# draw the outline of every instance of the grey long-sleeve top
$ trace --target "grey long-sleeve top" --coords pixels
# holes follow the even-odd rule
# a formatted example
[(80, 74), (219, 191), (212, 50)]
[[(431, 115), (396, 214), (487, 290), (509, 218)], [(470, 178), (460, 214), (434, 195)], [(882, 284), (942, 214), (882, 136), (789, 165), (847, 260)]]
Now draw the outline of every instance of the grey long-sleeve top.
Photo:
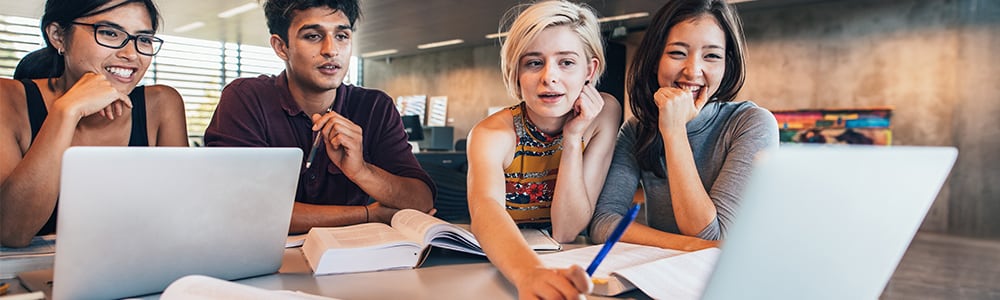
[[(778, 127), (774, 116), (767, 110), (748, 101), (744, 102), (712, 102), (707, 104), (695, 118), (687, 123), (687, 133), (700, 179), (718, 211), (713, 221), (700, 232), (696, 237), (712, 240), (723, 239), (741, 201), (741, 196), (750, 175), (752, 160), (759, 151), (769, 148), (776, 148), (778, 144)], [(667, 178), (658, 178), (652, 171), (641, 171), (639, 166), (634, 148), (636, 141), (636, 120), (632, 119), (621, 126), (608, 175), (596, 206), (590, 229), (591, 237), (595, 243), (603, 243), (627, 211), (640, 181), (644, 190), (647, 225), (658, 230), (680, 234), (673, 210)], [(664, 158), (660, 156), (660, 166), (665, 165)]]

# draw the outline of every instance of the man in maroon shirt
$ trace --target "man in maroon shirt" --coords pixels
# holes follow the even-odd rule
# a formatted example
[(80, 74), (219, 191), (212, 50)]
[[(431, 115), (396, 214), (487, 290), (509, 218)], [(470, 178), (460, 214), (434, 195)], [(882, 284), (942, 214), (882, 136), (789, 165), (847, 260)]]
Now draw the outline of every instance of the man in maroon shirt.
[[(338, 226), (374, 221), (386, 223), (398, 209), (411, 208), (427, 212), (432, 209), (435, 187), (427, 173), (423, 171), (412, 153), (399, 115), (390, 97), (381, 91), (342, 84), (348, 68), (354, 27), (360, 13), (357, 0), (338, 1), (270, 0), (263, 6), (271, 34), (270, 42), (275, 52), (286, 64), (286, 70), (279, 75), (236, 79), (224, 89), (212, 120), (205, 133), (206, 146), (239, 147), (299, 147), (308, 156), (316, 137), (320, 145), (308, 169), (303, 161), (289, 233), (301, 233), (318, 226)], [(369, 197), (376, 200), (369, 205)]]

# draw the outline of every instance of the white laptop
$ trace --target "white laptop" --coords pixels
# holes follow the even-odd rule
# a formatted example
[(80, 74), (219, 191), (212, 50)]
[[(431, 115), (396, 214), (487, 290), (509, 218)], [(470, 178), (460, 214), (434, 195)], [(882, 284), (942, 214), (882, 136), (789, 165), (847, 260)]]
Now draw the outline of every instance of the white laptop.
[(276, 272), (281, 263), (303, 152), (296, 148), (172, 148), (74, 147), (65, 151), (58, 208), (56, 251), (52, 294), (54, 299), (104, 299), (128, 297), (160, 292), (174, 280), (189, 274), (200, 274), (225, 279), (237, 279)]
[(753, 175), (739, 213), (723, 244), (720, 258), (705, 290), (704, 299), (877, 299), (884, 288), (948, 175), (957, 155), (957, 149), (936, 147), (829, 147), (783, 146), (778, 151), (765, 154), (756, 162)]

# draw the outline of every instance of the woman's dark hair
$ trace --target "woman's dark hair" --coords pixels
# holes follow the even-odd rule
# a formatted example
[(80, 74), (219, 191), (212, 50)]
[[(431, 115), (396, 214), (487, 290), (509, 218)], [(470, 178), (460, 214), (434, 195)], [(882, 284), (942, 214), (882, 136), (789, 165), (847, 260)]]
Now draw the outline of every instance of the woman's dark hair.
[(631, 64), (626, 80), (631, 109), (637, 122), (636, 126), (637, 134), (634, 152), (642, 170), (651, 171), (663, 179), (666, 175), (660, 159), (663, 155), (662, 140), (658, 130), (658, 109), (652, 96), (660, 88), (657, 73), (659, 64), (670, 30), (677, 24), (704, 15), (714, 16), (725, 34), (726, 45), (725, 62), (725, 71), (718, 90), (708, 101), (732, 101), (742, 88), (745, 77), (745, 64), (744, 59), (745, 51), (742, 23), (735, 11), (723, 0), (672, 0), (665, 3), (654, 16)]
[(152, 0), (126, 0), (114, 5), (104, 8), (100, 8), (115, 0), (47, 0), (45, 7), (45, 11), (40, 23), (41, 32), (47, 47), (32, 52), (25, 56), (18, 64), (13, 75), (14, 79), (27, 79), (50, 78), (49, 87), (53, 88), (51, 79), (62, 75), (65, 66), (64, 57), (51, 45), (46, 28), (49, 24), (55, 23), (68, 33), (73, 29), (73, 23), (76, 19), (103, 13), (130, 3), (136, 2), (144, 4), (151, 18), (153, 30), (156, 31), (160, 22), (158, 10)]
[(289, 28), (294, 17), (295, 11), (318, 7), (327, 7), (336, 11), (343, 12), (348, 19), (352, 30), (355, 28), (355, 22), (361, 17), (361, 11), (357, 0), (267, 0), (263, 6), (270, 34), (277, 34), (284, 42), (288, 43), (288, 34)]

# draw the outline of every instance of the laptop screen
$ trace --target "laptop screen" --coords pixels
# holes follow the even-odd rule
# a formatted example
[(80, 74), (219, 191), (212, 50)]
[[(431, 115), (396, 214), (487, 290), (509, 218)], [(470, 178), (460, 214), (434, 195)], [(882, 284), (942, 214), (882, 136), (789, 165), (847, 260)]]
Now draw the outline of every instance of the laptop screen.
[(54, 298), (119, 298), (160, 292), (172, 281), (189, 274), (201, 274), (226, 279), (242, 278), (275, 272), (280, 265), (291, 214), (299, 170), (302, 164), (302, 151), (297, 148), (167, 148), (123, 147), (73, 147), (65, 152), (61, 179), (53, 292)]

